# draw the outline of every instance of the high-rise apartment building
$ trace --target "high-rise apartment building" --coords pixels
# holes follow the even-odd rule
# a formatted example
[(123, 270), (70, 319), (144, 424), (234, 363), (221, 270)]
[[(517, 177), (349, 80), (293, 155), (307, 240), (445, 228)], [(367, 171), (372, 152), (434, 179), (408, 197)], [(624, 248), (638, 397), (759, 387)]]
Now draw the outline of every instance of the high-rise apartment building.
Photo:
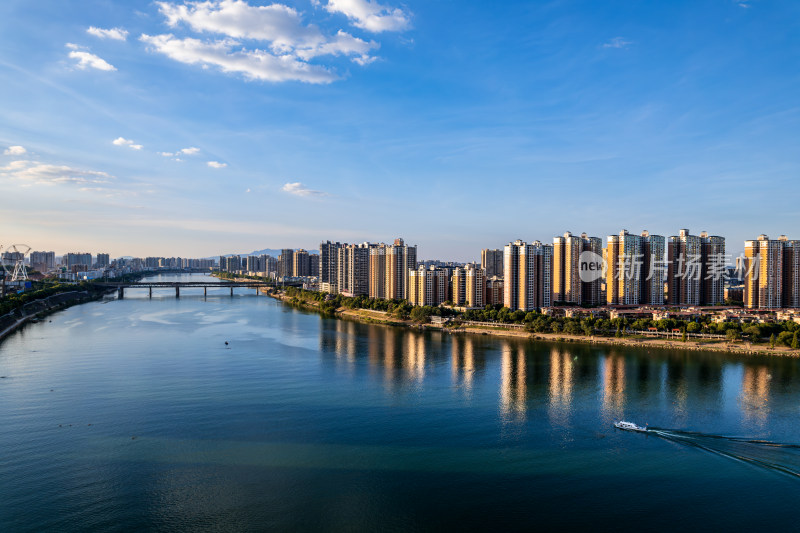
[(483, 249), (481, 252), (481, 266), (485, 271), (487, 279), (494, 276), (502, 277), (504, 272), (503, 262), (504, 258), (503, 250), (495, 249)]
[(386, 245), (382, 243), (378, 245), (370, 248), (369, 267), (369, 297), (373, 298), (382, 299), (386, 298), (387, 271), (386, 266), (386, 255), (387, 249)]
[(531, 244), (518, 240), (505, 246), (504, 253), (504, 305), (512, 310), (529, 311), (551, 306), (552, 289), (551, 284), (553, 247), (536, 241)]
[(709, 236), (707, 232), (703, 232), (698, 236), (690, 235), (688, 229), (681, 229), (678, 236), (669, 237), (667, 256), (667, 302), (671, 305), (716, 305), (724, 303), (725, 243), (725, 238), (717, 236)]
[(249, 273), (251, 272), (255, 273), (260, 271), (260, 262), (258, 256), (250, 255), (246, 257), (246, 266), (245, 270)]
[(601, 303), (600, 298), (600, 279), (587, 282), (581, 280), (580, 259), (583, 252), (590, 251), (597, 254), (598, 259), (602, 254), (602, 239), (595, 237), (588, 237), (586, 233), (582, 233), (580, 237), (574, 236), (567, 231), (562, 237), (555, 237), (553, 241), (553, 265), (552, 269), (553, 301), (571, 304), (597, 305)]
[(668, 266), (667, 283), (668, 305), (700, 305), (700, 300), (702, 263), (701, 240), (699, 236), (690, 235), (688, 229), (681, 229), (678, 236), (669, 236), (667, 255)]
[[(581, 292), (581, 301), (583, 305), (603, 305), (605, 301), (601, 292), (602, 280), (598, 275), (598, 278), (591, 281), (583, 282)], [(598, 258), (602, 257), (603, 251), (603, 243), (601, 238), (597, 237), (590, 237), (585, 233), (581, 233), (581, 239), (583, 242), (583, 252), (592, 252)]]
[(278, 259), (278, 267), (279, 265), (278, 273), (279, 277), (289, 277), (294, 275), (294, 249), (282, 249), (280, 255)]
[(724, 295), (726, 260), (725, 238), (720, 236), (709, 236), (705, 231), (700, 233), (701, 243), (701, 261), (702, 265), (701, 280), (701, 305), (723, 305), (725, 300)]
[(448, 292), (447, 289), (449, 278), (448, 272), (442, 269), (435, 267), (426, 268), (421, 266), (417, 269), (409, 269), (407, 282), (408, 300), (412, 305), (420, 305), (437, 306), (446, 301)]
[(320, 258), (318, 254), (309, 253), (309, 276), (319, 277), (320, 269)]
[(232, 255), (225, 258), (225, 271), (231, 273), (239, 273), (242, 269), (242, 261), (240, 256), (236, 255)]
[(763, 234), (756, 240), (745, 241), (745, 250), (744, 303), (747, 308), (777, 309), (784, 307), (800, 307), (800, 284), (797, 279), (800, 271), (800, 241), (795, 240), (791, 241), (784, 235), (777, 240), (771, 240)]
[(627, 230), (622, 230), (619, 235), (612, 235), (607, 237), (607, 246), (604, 255), (607, 265), (606, 278), (607, 304), (639, 305), (641, 298), (642, 237), (630, 234)]
[(783, 242), (776, 240), (770, 240), (767, 236), (762, 234), (756, 241), (745, 241), (745, 250), (746, 266), (744, 298), (746, 307), (751, 308), (777, 309), (783, 306), (783, 259), (784, 247)]
[(344, 244), (337, 242), (326, 241), (320, 244), (319, 265), (319, 279), (320, 287), (329, 287), (331, 293), (338, 293), (337, 282), (337, 273), (338, 251)]
[(47, 252), (41, 251), (34, 251), (30, 253), (30, 263), (33, 268), (40, 271), (45, 272), (55, 267), (55, 252), (51, 251)]
[(460, 268), (455, 268), (452, 273), (451, 280), (451, 291), (452, 297), (451, 299), (454, 305), (459, 306), (465, 305), (467, 299), (466, 292), (466, 269)]
[(641, 292), (640, 303), (646, 305), (664, 305), (664, 283), (666, 271), (665, 262), (665, 248), (666, 242), (665, 237), (658, 235), (652, 235), (645, 229), (641, 234), (642, 259), (640, 276), (641, 280)]
[(800, 308), (800, 240), (789, 240), (786, 236), (782, 235), (779, 239), (783, 244), (784, 249), (783, 260), (783, 307), (788, 308)]
[(486, 278), (484, 269), (480, 268), (475, 265), (469, 264), (465, 269), (466, 278), (465, 289), (466, 307), (480, 308), (484, 307), (485, 303)]
[(579, 259), (583, 249), (583, 242), (581, 238), (573, 236), (569, 231), (562, 236), (553, 238), (553, 261), (552, 274), (553, 302), (580, 304), (582, 300), (582, 283), (580, 277), (580, 270)]
[(486, 280), (485, 305), (504, 305), (504, 282), (502, 277), (495, 276)]
[(84, 265), (88, 269), (92, 264), (92, 257), (90, 253), (66, 253), (62, 259), (62, 263), (70, 270), (75, 266), (80, 265)]
[(297, 277), (304, 276), (311, 276), (309, 253), (303, 249), (294, 250), (293, 257), (293, 276)]
[(348, 245), (338, 250), (338, 268), (337, 277), (339, 281), (338, 288), (338, 292), (347, 296), (355, 296), (368, 295), (369, 291), (369, 260), (370, 244), (366, 242), (358, 245), (354, 244)]
[(110, 266), (110, 255), (106, 253), (98, 253), (96, 257), (96, 261), (95, 263), (98, 268), (102, 268)]
[(407, 289), (409, 270), (416, 270), (417, 254), (417, 246), (407, 246), (401, 238), (396, 238), (393, 245), (386, 246), (386, 299), (407, 299)]

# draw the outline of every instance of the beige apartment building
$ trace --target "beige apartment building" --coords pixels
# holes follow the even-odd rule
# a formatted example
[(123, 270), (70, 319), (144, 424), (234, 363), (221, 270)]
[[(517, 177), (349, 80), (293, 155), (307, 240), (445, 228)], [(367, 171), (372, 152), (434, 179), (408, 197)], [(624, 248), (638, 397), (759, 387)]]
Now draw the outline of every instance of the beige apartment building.
[(423, 265), (416, 269), (409, 269), (408, 274), (408, 300), (410, 304), (421, 306), (437, 306), (446, 301), (448, 292), (447, 287), (449, 280), (449, 274), (447, 271), (433, 267), (426, 269)]
[(552, 271), (553, 303), (558, 302), (580, 305), (598, 305), (602, 303), (600, 297), (601, 283), (600, 279), (584, 283), (581, 279), (580, 267), (580, 259), (583, 252), (588, 251), (595, 253), (598, 257), (602, 256), (602, 240), (597, 237), (588, 237), (587, 233), (582, 233), (579, 237), (567, 232), (561, 237), (555, 237), (553, 241), (553, 262)]
[(408, 278), (410, 270), (416, 270), (417, 254), (417, 250), (416, 246), (407, 246), (401, 238), (395, 239), (394, 245), (386, 245), (386, 286), (385, 291), (387, 299), (408, 299), (407, 292)]
[(767, 236), (762, 234), (755, 240), (745, 241), (745, 254), (744, 303), (747, 308), (775, 309), (784, 308), (800, 308), (800, 240), (789, 240), (784, 234), (777, 240), (770, 240)]
[(607, 247), (604, 254), (607, 266), (606, 276), (607, 304), (639, 305), (641, 301), (642, 256), (642, 237), (631, 234), (626, 230), (622, 230), (619, 235), (612, 235), (607, 237)]
[(783, 307), (783, 284), (784, 278), (783, 267), (784, 241), (770, 239), (762, 233), (756, 240), (745, 241), (745, 265), (744, 298), (745, 308), (777, 309)]
[(504, 251), (504, 305), (512, 310), (518, 310), (529, 311), (551, 306), (552, 300), (552, 265), (553, 247), (536, 241), (530, 244), (518, 240), (505, 246)]
[(473, 265), (468, 265), (466, 269), (466, 284), (465, 289), (466, 301), (465, 303), (467, 307), (482, 308), (486, 305), (484, 296), (486, 288), (486, 278), (484, 269)]

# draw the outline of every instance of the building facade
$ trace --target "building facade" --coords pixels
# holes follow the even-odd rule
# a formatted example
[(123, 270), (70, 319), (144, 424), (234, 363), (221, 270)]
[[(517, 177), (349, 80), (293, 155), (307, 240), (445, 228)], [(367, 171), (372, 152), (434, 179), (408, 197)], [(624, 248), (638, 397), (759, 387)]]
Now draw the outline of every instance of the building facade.
[(528, 244), (520, 240), (505, 245), (504, 252), (504, 305), (512, 310), (518, 310), (529, 311), (551, 306), (552, 298), (552, 289), (551, 285), (552, 273), (553, 247), (549, 245), (545, 245), (538, 241)]
[(495, 276), (502, 277), (504, 272), (503, 262), (504, 260), (504, 251), (497, 249), (483, 249), (481, 252), (481, 266), (485, 271), (487, 278)]

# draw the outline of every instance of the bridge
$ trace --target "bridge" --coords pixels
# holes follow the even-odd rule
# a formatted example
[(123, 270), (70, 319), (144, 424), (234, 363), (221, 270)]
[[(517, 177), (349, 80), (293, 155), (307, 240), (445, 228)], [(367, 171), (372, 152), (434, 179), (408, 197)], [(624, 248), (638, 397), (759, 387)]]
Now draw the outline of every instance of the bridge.
[(161, 281), (147, 282), (96, 282), (97, 286), (118, 290), (118, 298), (123, 299), (125, 289), (140, 288), (145, 288), (149, 290), (149, 297), (152, 298), (153, 289), (166, 288), (174, 288), (176, 297), (180, 297), (180, 289), (189, 289), (202, 288), (204, 296), (207, 296), (207, 292), (208, 288), (218, 289), (223, 288), (229, 288), (231, 296), (233, 296), (235, 288), (250, 288), (255, 289), (257, 295), (260, 288), (276, 286), (272, 283), (255, 281), (229, 282), (165, 282)]

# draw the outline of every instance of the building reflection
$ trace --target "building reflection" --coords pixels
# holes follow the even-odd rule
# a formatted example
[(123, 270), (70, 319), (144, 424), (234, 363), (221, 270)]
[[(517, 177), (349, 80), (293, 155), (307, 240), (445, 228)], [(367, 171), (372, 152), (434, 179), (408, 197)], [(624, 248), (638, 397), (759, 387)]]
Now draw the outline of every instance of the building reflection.
[(674, 414), (674, 419), (680, 423), (685, 422), (688, 413), (687, 409), (688, 405), (689, 389), (687, 371), (687, 363), (684, 359), (685, 356), (671, 356), (667, 362), (667, 367), (666, 385), (668, 393), (668, 398), (672, 403)]
[(760, 365), (758, 366), (745, 366), (742, 377), (742, 385), (740, 397), (739, 399), (743, 414), (746, 418), (761, 425), (766, 424), (770, 411), (769, 400), (771, 375), (769, 370), (766, 366)]
[(471, 396), (473, 386), (475, 370), (475, 342), (472, 337), (463, 335), (453, 335), (451, 338), (451, 370), (452, 382), (454, 386), (460, 388), (467, 397)]
[(520, 422), (526, 419), (527, 378), (527, 364), (525, 351), (522, 345), (513, 346), (507, 341), (503, 341), (501, 348), (501, 377), (500, 406), (501, 412), (506, 422)]
[(617, 416), (621, 415), (625, 405), (625, 385), (626, 381), (625, 358), (615, 350), (609, 353), (603, 360), (603, 381), (602, 410), (608, 415)]
[(425, 375), (426, 351), (426, 340), (424, 334), (416, 332), (408, 332), (406, 342), (406, 349), (403, 355), (403, 366), (405, 371), (405, 375), (410, 379), (422, 382)]
[(555, 347), (551, 349), (550, 358), (549, 387), (549, 415), (552, 421), (562, 426), (568, 426), (571, 411), (574, 383), (575, 365), (573, 355), (569, 352)]

